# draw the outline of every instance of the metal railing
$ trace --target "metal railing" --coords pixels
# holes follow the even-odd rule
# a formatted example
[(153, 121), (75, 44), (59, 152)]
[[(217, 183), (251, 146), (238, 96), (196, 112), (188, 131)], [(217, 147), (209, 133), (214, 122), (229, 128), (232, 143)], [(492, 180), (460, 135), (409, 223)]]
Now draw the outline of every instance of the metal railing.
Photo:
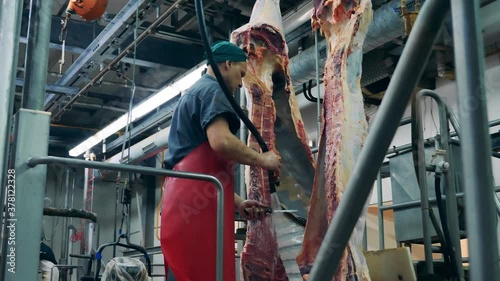
[(221, 182), (214, 176), (196, 173), (181, 172), (177, 171), (129, 165), (105, 163), (57, 157), (47, 156), (45, 157), (34, 157), (27, 160), (27, 165), (32, 168), (38, 165), (49, 164), (54, 164), (56, 163), (74, 167), (79, 167), (109, 170), (145, 174), (145, 175), (164, 176), (178, 178), (206, 181), (213, 183), (217, 189), (217, 220), (216, 249), (216, 281), (222, 281), (223, 259), (224, 219), (224, 191)]

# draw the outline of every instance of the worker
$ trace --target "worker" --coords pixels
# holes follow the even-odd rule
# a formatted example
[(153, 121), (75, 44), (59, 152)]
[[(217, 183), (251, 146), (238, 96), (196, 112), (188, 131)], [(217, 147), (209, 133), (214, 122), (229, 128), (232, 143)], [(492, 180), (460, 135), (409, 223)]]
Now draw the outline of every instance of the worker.
[(39, 280), (44, 281), (55, 281), (59, 280), (59, 269), (55, 266), (57, 266), (57, 262), (54, 254), (52, 249), (47, 245), (43, 241), (43, 237), (40, 245), (39, 264)]
[[(266, 215), (263, 210), (268, 206), (256, 200), (244, 200), (234, 192), (234, 164), (237, 163), (274, 171), (277, 176), (280, 168), (280, 158), (273, 152), (260, 153), (249, 147), (235, 136), (240, 124), (240, 120), (227, 99), (215, 76), (212, 66), (208, 64), (207, 72), (181, 96), (173, 116), (168, 141), (169, 147), (165, 157), (165, 168), (186, 172), (193, 172), (212, 175), (220, 180), (224, 188), (224, 240), (223, 281), (235, 281), (235, 261), (234, 216), (236, 210), (244, 219), (251, 220), (263, 219)], [(195, 180), (175, 178), (171, 177), (165, 180), (161, 219), (161, 246), (164, 256), (166, 273), (170, 267), (177, 281), (215, 281), (216, 267), (216, 253), (217, 189), (213, 183)], [(242, 85), (242, 80), (247, 70), (247, 57), (244, 51), (234, 44), (222, 40), (210, 47), (229, 91), (234, 94)]]

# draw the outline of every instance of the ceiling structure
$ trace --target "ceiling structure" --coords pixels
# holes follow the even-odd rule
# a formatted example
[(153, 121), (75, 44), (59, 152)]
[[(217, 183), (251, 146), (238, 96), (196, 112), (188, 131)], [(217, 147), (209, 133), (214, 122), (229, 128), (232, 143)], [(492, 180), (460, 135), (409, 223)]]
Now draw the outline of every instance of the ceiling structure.
[[(128, 111), (132, 95), (134, 107), (203, 61), (203, 49), (193, 0), (111, 0), (103, 17), (97, 21), (87, 22), (73, 14), (68, 22), (66, 32), (62, 32), (61, 21), (65, 18), (68, 0), (54, 0), (51, 27), (50, 50), (48, 60), (48, 72), (46, 90), (45, 110), (56, 116), (51, 122), (49, 155), (68, 156), (68, 151)], [(403, 24), (394, 27), (400, 34), (382, 42), (366, 53), (363, 63), (363, 92), (366, 104), (379, 104), (405, 43)], [(248, 22), (255, 0), (204, 0), (204, 9), (211, 41), (227, 40), (231, 31)], [(106, 139), (107, 152), (102, 154), (102, 145), (95, 146), (94, 151), (100, 159), (114, 155), (121, 151), (123, 143), (130, 134), (132, 145), (168, 126), (177, 97), (132, 124), (131, 132), (124, 137), (124, 129)], [(289, 22), (286, 38), (291, 59), (300, 52), (315, 46), (309, 18), (295, 25), (296, 21), (310, 1), (281, 0), (280, 4), (283, 17)], [(449, 33), (444, 32), (439, 56), (434, 55), (421, 83), (432, 89), (433, 81), (437, 76), (445, 77), (452, 74), (452, 53)], [(19, 62), (17, 71), (15, 113), (20, 108), (24, 80), (26, 43), (29, 22), (30, 0), (25, 0), (19, 51)], [(373, 8), (376, 12), (396, 1), (385, 0), (372, 0)], [(153, 25), (159, 25), (138, 44), (134, 44), (134, 36), (139, 36)], [(115, 58), (127, 48), (131, 49), (123, 59), (116, 62)], [(78, 99), (69, 107), (64, 106), (77, 95)], [(104, 71), (104, 76), (96, 81), (91, 80)], [(483, 6), (496, 1), (482, 1)], [(297, 94), (301, 94), (301, 87), (296, 87)], [(403, 21), (400, 16), (395, 14), (396, 19)], [(157, 18), (164, 18), (160, 25)]]

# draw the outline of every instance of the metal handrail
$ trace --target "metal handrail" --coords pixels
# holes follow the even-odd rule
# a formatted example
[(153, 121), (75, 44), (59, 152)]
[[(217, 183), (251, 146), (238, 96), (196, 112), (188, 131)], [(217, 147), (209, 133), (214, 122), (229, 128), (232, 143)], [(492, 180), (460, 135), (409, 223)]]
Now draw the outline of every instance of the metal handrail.
[(211, 182), (217, 187), (217, 223), (216, 246), (216, 271), (217, 281), (222, 281), (223, 259), (224, 219), (224, 192), (222, 184), (216, 177), (209, 175), (197, 173), (184, 172), (131, 165), (117, 164), (66, 158), (49, 156), (44, 157), (32, 157), (27, 160), (27, 165), (32, 168), (38, 165), (59, 163), (68, 166), (110, 170), (115, 171), (131, 172), (157, 176), (164, 176), (178, 178), (191, 179)]
[[(421, 190), (422, 212), (425, 217), (424, 209), (430, 211), (429, 206), (429, 198), (427, 194), (427, 178), (425, 168), (425, 161), (424, 140), (422, 126), (422, 118), (421, 105), (424, 97), (432, 98), (436, 103), (438, 107), (439, 117), (439, 129), (440, 137), (436, 139), (440, 149), (445, 150), (444, 161), (450, 163), (452, 158), (450, 143), (449, 121), (459, 136), (461, 132), (458, 120), (451, 109), (436, 92), (425, 89), (418, 92), (415, 104), (415, 127), (418, 131), (418, 163), (419, 167), (418, 171), (419, 181), (419, 185)], [(449, 165), (448, 171), (444, 177), (444, 188), (447, 199), (445, 215), (449, 218), (446, 226), (443, 222), (443, 230), (445, 234), (449, 232), (451, 246), (449, 244), (451, 260), (457, 270), (456, 274), (462, 279), (464, 275), (462, 267), (462, 256), (461, 252), (458, 216), (458, 210), (456, 194), (457, 191), (454, 177), (455, 173), (455, 166)], [(432, 266), (431, 236), (425, 237), (431, 233), (424, 233), (424, 241), (429, 244), (424, 245), (426, 250), (431, 259), (426, 266)]]
[[(399, 211), (413, 208), (422, 206), (421, 205), (421, 200), (416, 200), (412, 201), (402, 203), (399, 203), (387, 205), (382, 205), (382, 206), (378, 208), (382, 211), (390, 210)], [(459, 192), (461, 193), (456, 193), (456, 198), (460, 198), (464, 197), (464, 192)], [(436, 198), (429, 198), (429, 201), (432, 205), (436, 203)], [(500, 186), (496, 186), (495, 188), (495, 192), (500, 192)], [(443, 196), (443, 199), (446, 199), (446, 196)]]

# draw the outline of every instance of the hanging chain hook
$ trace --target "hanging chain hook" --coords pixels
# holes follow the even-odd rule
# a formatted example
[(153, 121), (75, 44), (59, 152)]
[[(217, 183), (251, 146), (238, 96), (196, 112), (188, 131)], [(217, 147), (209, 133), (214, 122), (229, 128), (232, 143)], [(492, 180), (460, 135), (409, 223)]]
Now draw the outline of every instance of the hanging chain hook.
[(71, 16), (71, 14), (70, 13), (66, 13), (66, 17), (62, 19), (61, 20), (61, 27), (62, 25), (61, 32), (59, 38), (60, 42), (62, 42), (62, 50), (61, 57), (59, 61), (59, 74), (62, 74), (62, 70), (63, 66), (65, 63), (65, 45), (67, 34), (67, 25)]

